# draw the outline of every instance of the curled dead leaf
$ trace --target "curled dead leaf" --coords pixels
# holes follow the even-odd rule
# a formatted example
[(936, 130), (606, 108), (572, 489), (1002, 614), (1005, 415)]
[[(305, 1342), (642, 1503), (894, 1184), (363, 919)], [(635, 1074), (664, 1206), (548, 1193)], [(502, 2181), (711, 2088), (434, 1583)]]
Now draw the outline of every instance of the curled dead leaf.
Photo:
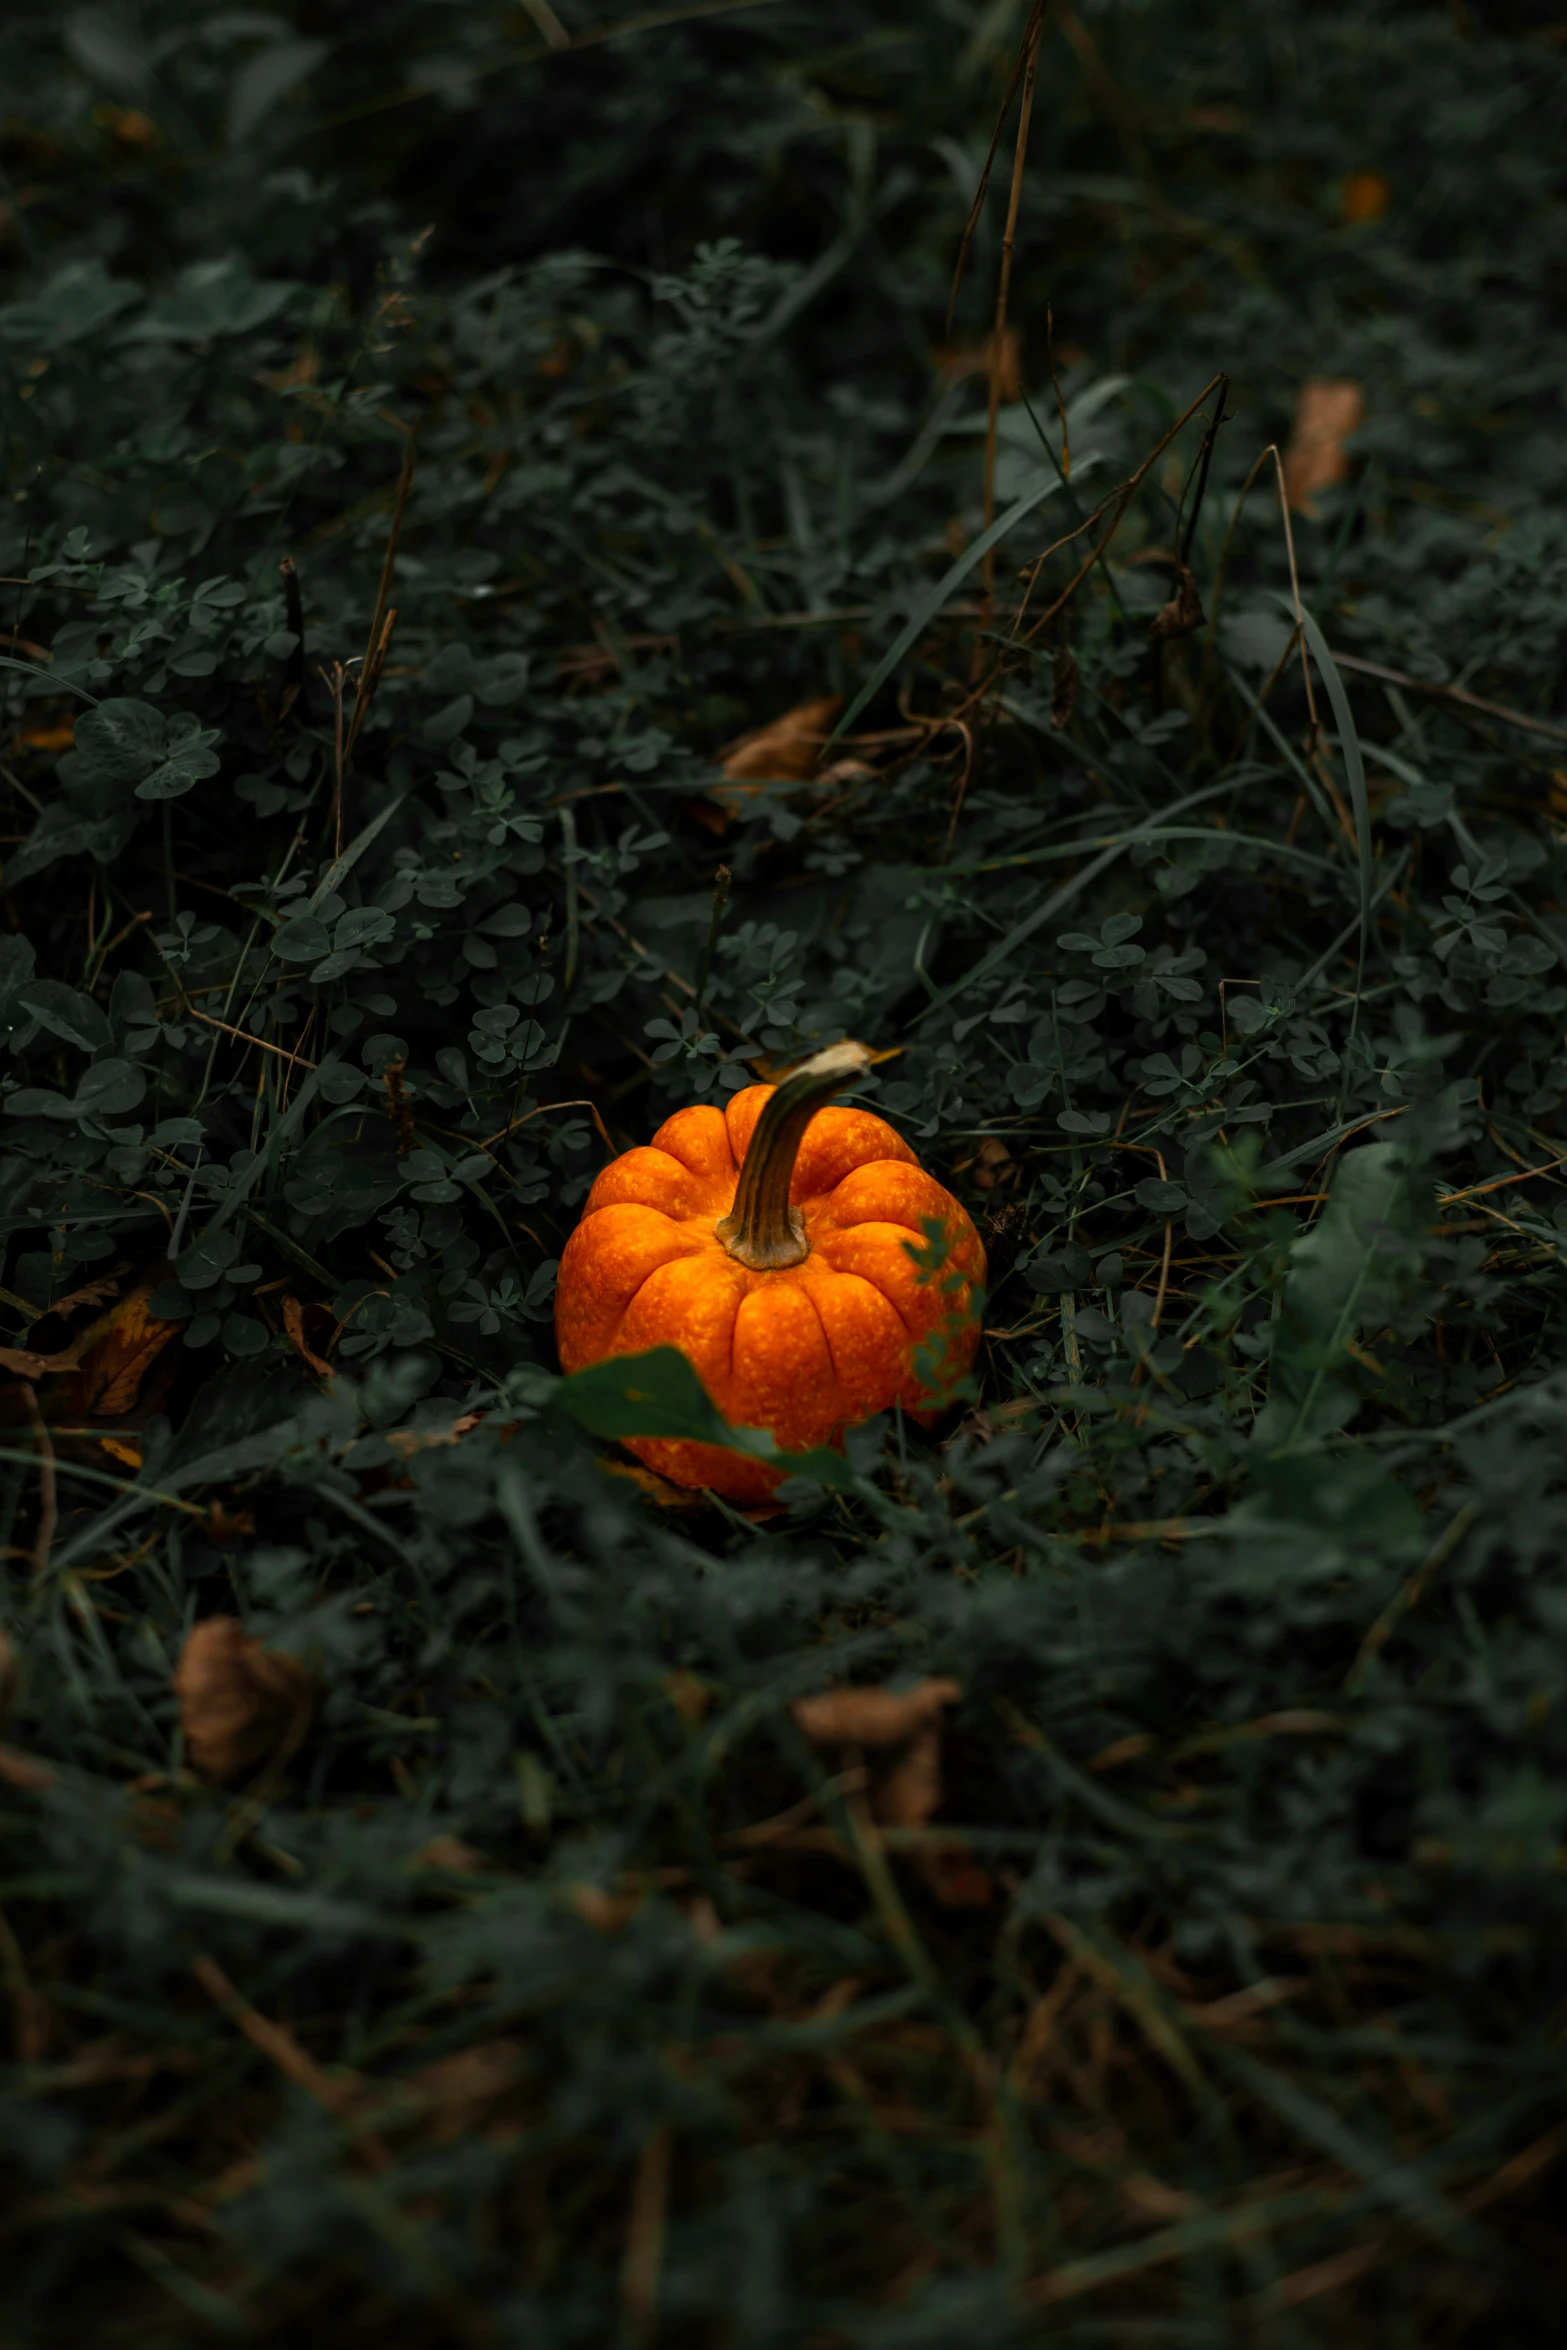
[(291, 1293), (280, 1298), (280, 1310), (285, 1332), (296, 1354), (321, 1381), (328, 1382), (333, 1378), (332, 1366), (309, 1345), (304, 1328), (304, 1308), (299, 1298)]
[(1155, 642), (1175, 640), (1185, 637), (1203, 625), (1206, 617), (1193, 574), (1187, 565), (1179, 563), (1176, 567), (1176, 585), (1174, 593), (1154, 617), (1149, 630), (1150, 639)]
[(1287, 500), (1290, 508), (1315, 519), (1317, 493), (1346, 479), (1350, 467), (1345, 442), (1361, 429), (1366, 414), (1363, 388), (1353, 380), (1313, 379), (1301, 385), (1293, 426), (1283, 462)]
[(318, 1677), (291, 1655), (268, 1651), (246, 1632), (238, 1619), (224, 1616), (207, 1619), (192, 1628), (182, 1649), (173, 1680), (187, 1751), (197, 1772), (216, 1782), (264, 1765), (283, 1766), (297, 1750), (309, 1728), (319, 1697)]
[(800, 705), (730, 744), (720, 758), (721, 771), (734, 788), (718, 787), (711, 796), (732, 814), (741, 814), (758, 795), (758, 786), (765, 782), (806, 782), (815, 777), (834, 721), (843, 705), (842, 695), (828, 695)]

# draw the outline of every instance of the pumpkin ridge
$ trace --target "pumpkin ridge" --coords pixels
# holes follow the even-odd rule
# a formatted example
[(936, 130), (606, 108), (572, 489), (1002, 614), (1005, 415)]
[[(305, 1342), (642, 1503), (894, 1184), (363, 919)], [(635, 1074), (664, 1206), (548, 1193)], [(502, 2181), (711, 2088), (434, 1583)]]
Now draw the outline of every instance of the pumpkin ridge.
[[(616, 1320), (606, 1354), (613, 1355), (619, 1348), (625, 1325), (648, 1283), (669, 1266), (701, 1256), (707, 1252), (708, 1241), (694, 1235), (689, 1245), (647, 1269), (642, 1279), (626, 1299)], [(629, 1204), (644, 1204), (653, 1213), (661, 1216), (679, 1234), (684, 1224), (704, 1222), (702, 1218), (676, 1219), (651, 1203), (611, 1203), (616, 1205)], [(731, 1372), (733, 1344), (731, 1339)]]
[(817, 1321), (828, 1360), (831, 1365), (837, 1410), (834, 1416), (834, 1425), (841, 1428), (846, 1415), (845, 1386), (826, 1320), (810, 1287), (805, 1281), (801, 1280), (795, 1284), (806, 1298)]
[(884, 1300), (898, 1321), (911, 1349), (920, 1344), (920, 1335), (911, 1327), (896, 1298), (881, 1288), (866, 1275), (853, 1269), (835, 1266), (823, 1256), (819, 1261), (819, 1277), (831, 1281), (848, 1281), (862, 1284)]

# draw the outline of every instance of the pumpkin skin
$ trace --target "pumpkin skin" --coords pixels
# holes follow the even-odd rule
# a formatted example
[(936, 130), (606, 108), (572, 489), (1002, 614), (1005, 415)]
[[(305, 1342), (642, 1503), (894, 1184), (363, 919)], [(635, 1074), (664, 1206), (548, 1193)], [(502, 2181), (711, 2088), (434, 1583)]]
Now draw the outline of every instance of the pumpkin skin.
[[(730, 1424), (765, 1428), (791, 1452), (840, 1443), (843, 1431), (897, 1402), (916, 1412), (933, 1398), (914, 1378), (914, 1349), (946, 1322), (948, 1378), (969, 1368), (980, 1336), (971, 1293), (985, 1279), (985, 1252), (970, 1218), (891, 1127), (868, 1111), (835, 1105), (818, 1109), (805, 1130), (789, 1184), (789, 1204), (801, 1214), (809, 1252), (799, 1264), (758, 1272), (735, 1260), (714, 1228), (732, 1210), (747, 1149), (773, 1086), (756, 1084), (733, 1095), (724, 1111), (706, 1103), (681, 1109), (663, 1124), (650, 1145), (624, 1153), (599, 1175), (562, 1256), (555, 1298), (560, 1361), (568, 1374), (610, 1357), (673, 1344), (688, 1358)], [(726, 1448), (679, 1440), (635, 1439), (627, 1448), (664, 1477), (751, 1504), (767, 1500), (780, 1474)], [(940, 1220), (949, 1238), (948, 1272), (962, 1275), (961, 1286), (944, 1295), (940, 1279), (921, 1284), (907, 1244), (924, 1245), (923, 1220)]]

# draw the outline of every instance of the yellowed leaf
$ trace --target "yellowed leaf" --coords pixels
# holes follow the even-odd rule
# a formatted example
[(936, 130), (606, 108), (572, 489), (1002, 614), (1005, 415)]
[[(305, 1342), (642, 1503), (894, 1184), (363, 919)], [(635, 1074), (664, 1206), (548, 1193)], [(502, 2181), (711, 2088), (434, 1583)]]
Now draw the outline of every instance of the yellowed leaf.
[(1337, 379), (1312, 379), (1301, 386), (1291, 436), (1284, 458), (1285, 491), (1291, 508), (1315, 518), (1317, 493), (1346, 479), (1350, 460), (1344, 443), (1361, 429), (1365, 416), (1364, 392), (1356, 381)]

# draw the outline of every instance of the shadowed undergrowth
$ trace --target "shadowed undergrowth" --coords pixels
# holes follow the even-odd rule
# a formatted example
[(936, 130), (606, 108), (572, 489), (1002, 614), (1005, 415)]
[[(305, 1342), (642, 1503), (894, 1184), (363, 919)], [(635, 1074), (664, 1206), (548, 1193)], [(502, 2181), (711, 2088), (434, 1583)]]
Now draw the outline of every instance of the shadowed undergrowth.
[[(1561, 29), (1530, 7), (1023, 8), (786, 0), (637, 28), (595, 1), (215, 15), (180, 0), (159, 12), (12, 10), (0, 32), (3, 737), (0, 1985), (7, 2342), (778, 2346), (1523, 2342), (1559, 2300), (1564, 2019), (1567, 928)], [(714, 1430), (679, 1362), (558, 1381), (549, 1321), (555, 1266), (596, 1170), (682, 1102), (726, 1094), (847, 1034), (901, 1049), (860, 1091), (974, 1213), (991, 1265), (975, 1384), (930, 1432), (889, 1416), (806, 1461), (759, 1518), (637, 1480), (614, 1437)], [(1014, 57), (1042, 22), (1002, 336), (994, 335), (1016, 110), (947, 321), (954, 266)]]

